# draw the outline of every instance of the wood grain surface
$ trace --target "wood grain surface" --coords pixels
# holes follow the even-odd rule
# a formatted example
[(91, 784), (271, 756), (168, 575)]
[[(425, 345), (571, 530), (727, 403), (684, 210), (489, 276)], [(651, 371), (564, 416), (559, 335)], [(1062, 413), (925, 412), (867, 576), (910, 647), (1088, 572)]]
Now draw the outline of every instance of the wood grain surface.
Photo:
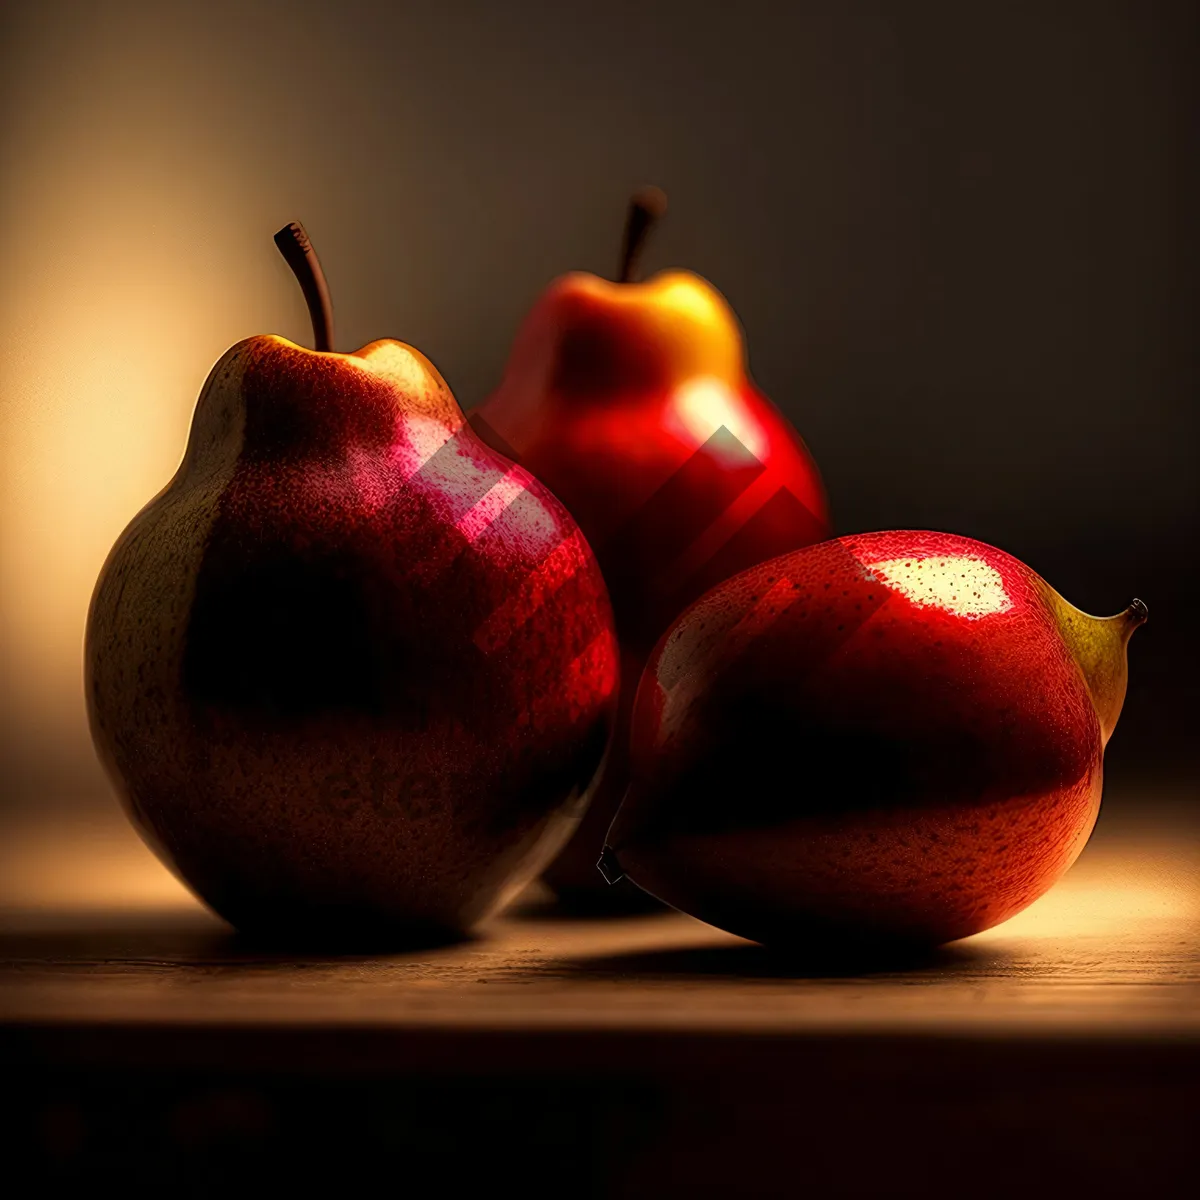
[[(789, 1195), (799, 1154), (813, 1195), (938, 1194), (968, 1171), (975, 1195), (1003, 1194), (1036, 1178), (1069, 1194), (1153, 1194), (1186, 1169), (1200, 1095), (1200, 830), (1189, 794), (1180, 790), (1105, 818), (1079, 864), (1045, 899), (1002, 927), (914, 961), (788, 960), (671, 912), (603, 921), (566, 919), (536, 893), (470, 941), (403, 954), (324, 956), (247, 944), (205, 911), (150, 857), (118, 817), (84, 824), (30, 819), (6, 829), (0, 867), (0, 1055), (31, 1099), (18, 1144), (65, 1188), (86, 1172), (130, 1169), (112, 1147), (128, 1129), (140, 1129), (136, 1161), (156, 1171), (184, 1163), (204, 1195), (207, 1165), (252, 1177), (269, 1145), (276, 1163), (339, 1128), (365, 1164), (394, 1148), (469, 1187), (492, 1186), (496, 1160), (518, 1146), (548, 1162), (543, 1184), (573, 1172), (566, 1195)], [(366, 1136), (385, 1114), (386, 1135)]]

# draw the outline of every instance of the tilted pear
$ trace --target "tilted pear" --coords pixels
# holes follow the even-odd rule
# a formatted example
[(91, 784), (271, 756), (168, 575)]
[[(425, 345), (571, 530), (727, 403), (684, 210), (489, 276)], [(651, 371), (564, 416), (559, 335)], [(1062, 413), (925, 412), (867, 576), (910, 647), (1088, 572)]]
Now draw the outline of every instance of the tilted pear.
[(611, 829), (603, 868), (610, 877), (626, 872), (636, 883), (677, 908), (738, 934), (775, 945), (862, 939), (941, 943), (993, 927), (1037, 899), (1079, 855), (1098, 817), (1104, 750), (1120, 713), (1126, 689), (1126, 643), (1147, 613), (1139, 600), (1111, 619), (1092, 618), (1071, 606), (1027, 566), (991, 545), (944, 533), (898, 531), (841, 538), (774, 559), (719, 585), (682, 615), (653, 652), (639, 687), (633, 719), (632, 784)]

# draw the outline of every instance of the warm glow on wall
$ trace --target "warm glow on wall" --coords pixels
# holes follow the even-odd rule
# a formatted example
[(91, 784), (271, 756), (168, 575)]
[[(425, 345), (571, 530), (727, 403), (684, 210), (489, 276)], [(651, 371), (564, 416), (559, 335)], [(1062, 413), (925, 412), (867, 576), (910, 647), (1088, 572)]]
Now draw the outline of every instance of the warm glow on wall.
[[(17, 658), (16, 669), (30, 671), (30, 684), (57, 687), (63, 675), (75, 669), (83, 605), (105, 552), (128, 519), (165, 481), (182, 449), (188, 401), (208, 336), (200, 302), (181, 311), (176, 297), (187, 292), (186, 282), (157, 264), (146, 277), (157, 276), (164, 294), (137, 293), (126, 278), (113, 280), (106, 263), (84, 261), (69, 267), (70, 280), (43, 275), (25, 295), (35, 318), (30, 341), (38, 348), (6, 371), (5, 390), (9, 398), (3, 450), (3, 576), (5, 636)], [(129, 272), (144, 271), (149, 264), (129, 263)]]
[[(4, 597), (1, 632), (9, 674), (20, 678), (22, 702), (36, 706), (42, 719), (62, 709), (64, 700), (78, 690), (79, 657), (86, 603), (103, 558), (124, 525), (166, 482), (180, 459), (196, 394), (212, 361), (235, 335), (229, 315), (243, 305), (254, 284), (251, 269), (217, 278), (217, 263), (205, 262), (209, 247), (193, 242), (184, 198), (125, 185), (115, 166), (105, 188), (108, 212), (91, 207), (86, 225), (73, 224), (74, 197), (57, 188), (51, 163), (40, 194), (25, 196), (21, 224), (29, 246), (56, 248), (52, 260), (18, 262), (10, 295), (20, 302), (21, 346), (3, 365), (3, 441), (0, 445), (0, 590)], [(163, 222), (163, 211), (179, 218)], [(239, 333), (253, 329), (244, 319)]]
[[(99, 40), (85, 53), (69, 39), (53, 47), (31, 45), (22, 74), (7, 81), (15, 93), (6, 157), (0, 252), (6, 268), (0, 315), (7, 333), (0, 362), (0, 704), (5, 712), (8, 756), (91, 762), (82, 723), (81, 648), (87, 602), (101, 563), (126, 522), (166, 483), (180, 459), (198, 390), (213, 362), (229, 344), (269, 323), (290, 325), (292, 299), (268, 235), (280, 217), (266, 196), (247, 194), (237, 172), (221, 181), (220, 155), (241, 153), (238, 145), (221, 147), (191, 124), (179, 93), (173, 106), (152, 104), (155, 78), (131, 72), (125, 79)], [(75, 37), (92, 34), (84, 21)]]

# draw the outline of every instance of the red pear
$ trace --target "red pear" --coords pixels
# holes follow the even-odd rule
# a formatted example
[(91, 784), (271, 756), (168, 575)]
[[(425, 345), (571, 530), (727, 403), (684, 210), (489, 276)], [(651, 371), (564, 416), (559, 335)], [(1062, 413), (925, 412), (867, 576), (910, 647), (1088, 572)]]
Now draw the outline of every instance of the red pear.
[(470, 418), (482, 436), (518, 459), (566, 505), (595, 549), (612, 596), (622, 655), (622, 691), (617, 736), (588, 814), (576, 837), (545, 876), (566, 899), (579, 903), (613, 902), (595, 868), (603, 837), (627, 784), (628, 720), (636, 685), (648, 652), (673, 619), (712, 585), (762, 560), (823, 539), (829, 534), (825, 495), (815, 464), (797, 433), (749, 376), (741, 327), (722, 294), (690, 271), (666, 271), (644, 282), (635, 281), (637, 259), (646, 234), (666, 202), (656, 188), (634, 196), (617, 281), (577, 272), (552, 282), (520, 327), (500, 388)]
[(994, 547), (950, 534), (900, 531), (842, 538), (777, 558), (724, 582), (687, 611), (658, 645), (641, 680), (633, 716), (632, 785), (609, 834), (606, 871), (627, 874), (655, 896), (714, 925), (764, 943), (792, 945), (828, 939), (941, 943), (976, 933), (1007, 919), (1044, 893), (1081, 852), (1096, 819), (1101, 797), (1103, 751), (1118, 719), (1126, 688), (1126, 642), (1147, 613), (1139, 600), (1115, 617), (1098, 619), (1076, 610), (1027, 566)]
[(610, 606), (598, 566), (574, 520), (544, 486), (476, 438), (439, 373), (421, 353), (396, 341), (377, 341), (351, 354), (332, 353), (327, 291), (302, 229), (295, 225), (276, 237), (305, 286), (317, 333), (316, 352), (274, 336), (253, 337), (234, 346), (215, 366), (199, 398), (186, 455), (174, 479), (126, 528), (102, 569), (89, 614), (86, 651), (87, 695), (95, 746), (135, 822), (167, 863), (215, 910), (239, 928), (338, 938), (438, 936), (470, 927), (536, 875), (573, 829), (611, 730), (619, 666)]

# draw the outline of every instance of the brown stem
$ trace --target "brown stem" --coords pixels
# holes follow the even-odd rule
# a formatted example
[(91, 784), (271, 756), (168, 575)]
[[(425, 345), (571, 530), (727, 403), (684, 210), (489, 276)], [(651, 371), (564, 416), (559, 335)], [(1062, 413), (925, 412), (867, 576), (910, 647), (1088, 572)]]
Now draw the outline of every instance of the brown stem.
[(1144, 624), (1148, 618), (1148, 606), (1140, 599), (1134, 598), (1127, 607), (1125, 614), (1126, 619), (1131, 629)]
[(661, 189), (653, 186), (647, 186), (637, 190), (631, 198), (625, 230), (617, 280), (623, 283), (632, 282), (643, 245), (653, 225), (665, 214), (667, 207), (667, 197)]
[(299, 282), (310, 314), (316, 351), (331, 352), (333, 345), (333, 319), (332, 304), (326, 280), (317, 255), (301, 222), (291, 222), (274, 235), (275, 243)]

